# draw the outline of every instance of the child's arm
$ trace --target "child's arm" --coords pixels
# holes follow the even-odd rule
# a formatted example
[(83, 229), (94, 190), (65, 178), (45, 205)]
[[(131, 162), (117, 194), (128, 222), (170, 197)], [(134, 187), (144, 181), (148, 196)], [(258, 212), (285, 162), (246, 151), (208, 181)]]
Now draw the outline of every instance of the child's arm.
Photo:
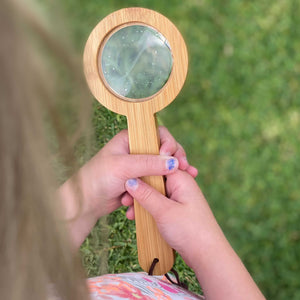
[(138, 179), (134, 179), (127, 181), (126, 186), (127, 191), (146, 209), (152, 214), (156, 221), (159, 229), (162, 235), (165, 239), (183, 258), (188, 265), (194, 269), (200, 284), (204, 292), (206, 299), (230, 299), (245, 300), (264, 299), (264, 297), (245, 268), (243, 264), (226, 239), (200, 189), (194, 179), (187, 172), (179, 171), (167, 176), (167, 191), (169, 198), (165, 197)]

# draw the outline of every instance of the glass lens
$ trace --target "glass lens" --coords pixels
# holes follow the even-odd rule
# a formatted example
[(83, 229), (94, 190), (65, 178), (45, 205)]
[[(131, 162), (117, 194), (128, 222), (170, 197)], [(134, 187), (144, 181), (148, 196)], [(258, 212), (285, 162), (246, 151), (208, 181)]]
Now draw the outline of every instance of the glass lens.
[(105, 44), (102, 51), (101, 58), (101, 71), (109, 87), (118, 95), (128, 98), (129, 101), (137, 101), (144, 98), (150, 97), (156, 93), (164, 86), (168, 79), (172, 70), (173, 60), (170, 47), (165, 37), (157, 31), (148, 26), (136, 25), (124, 27), (112, 34)]

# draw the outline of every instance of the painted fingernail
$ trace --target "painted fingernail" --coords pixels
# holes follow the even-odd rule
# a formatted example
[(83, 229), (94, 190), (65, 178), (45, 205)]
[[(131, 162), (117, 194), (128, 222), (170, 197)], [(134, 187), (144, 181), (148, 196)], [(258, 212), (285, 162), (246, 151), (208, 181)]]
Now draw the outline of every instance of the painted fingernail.
[(173, 158), (172, 158), (170, 159), (169, 159), (166, 161), (167, 169), (170, 171), (174, 169), (174, 168), (178, 166), (178, 162), (177, 159)]
[(138, 183), (137, 179), (130, 179), (126, 181), (126, 185), (130, 188), (134, 190), (136, 190), (138, 186)]

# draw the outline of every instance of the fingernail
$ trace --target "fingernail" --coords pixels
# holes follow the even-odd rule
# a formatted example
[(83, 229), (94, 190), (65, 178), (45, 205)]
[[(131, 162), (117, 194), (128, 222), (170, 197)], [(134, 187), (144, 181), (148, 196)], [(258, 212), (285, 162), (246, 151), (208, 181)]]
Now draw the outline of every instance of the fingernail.
[(169, 159), (166, 161), (167, 170), (168, 169), (170, 171), (174, 169), (174, 168), (178, 166), (178, 162), (177, 159), (173, 158)]
[(138, 186), (138, 182), (137, 179), (130, 179), (126, 181), (126, 185), (131, 189), (136, 190)]

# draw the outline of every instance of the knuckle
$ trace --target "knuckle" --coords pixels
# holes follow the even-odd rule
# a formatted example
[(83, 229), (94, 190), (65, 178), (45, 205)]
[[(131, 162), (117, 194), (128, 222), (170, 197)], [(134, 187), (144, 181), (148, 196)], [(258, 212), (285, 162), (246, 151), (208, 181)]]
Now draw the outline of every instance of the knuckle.
[(186, 154), (184, 150), (182, 149), (184, 148), (179, 148), (176, 152), (176, 156), (178, 157), (182, 157), (186, 156)]
[(122, 136), (125, 136), (125, 138), (128, 134), (128, 130), (126, 129), (121, 130), (118, 134), (118, 135)]
[(116, 136), (112, 139), (118, 139), (116, 140), (124, 141), (124, 143), (128, 143), (128, 130), (126, 129), (121, 130), (117, 135), (114, 135)]
[(157, 164), (157, 160), (155, 156), (147, 156), (146, 161), (146, 165), (149, 169), (153, 169), (156, 165)]
[(180, 151), (185, 152), (185, 151), (182, 145), (178, 142), (177, 141), (177, 146)]
[(143, 189), (140, 190), (140, 197), (143, 201), (147, 201), (151, 200), (153, 196), (153, 192), (152, 189), (145, 186), (144, 185)]
[(132, 168), (128, 168), (129, 162), (127, 158), (123, 155), (115, 155), (115, 156), (107, 158), (106, 164), (109, 166), (110, 173), (114, 175), (114, 177), (123, 179), (127, 179), (131, 178)]
[(160, 134), (166, 136), (170, 136), (171, 135), (167, 128), (164, 126), (159, 126), (159, 130)]
[(123, 173), (123, 169), (124, 168), (120, 167), (120, 162), (118, 157), (114, 158), (110, 157), (107, 157), (104, 163), (103, 163), (106, 167), (107, 172), (109, 175), (110, 173), (112, 177), (118, 177), (120, 173), (121, 177)]
[(145, 169), (150, 170), (154, 169), (156, 165), (156, 157), (154, 156), (150, 156), (151, 155), (147, 156), (140, 156), (140, 163), (143, 163), (145, 168)]
[(160, 133), (167, 131), (166, 127), (161, 125), (157, 128), (159, 128)]

